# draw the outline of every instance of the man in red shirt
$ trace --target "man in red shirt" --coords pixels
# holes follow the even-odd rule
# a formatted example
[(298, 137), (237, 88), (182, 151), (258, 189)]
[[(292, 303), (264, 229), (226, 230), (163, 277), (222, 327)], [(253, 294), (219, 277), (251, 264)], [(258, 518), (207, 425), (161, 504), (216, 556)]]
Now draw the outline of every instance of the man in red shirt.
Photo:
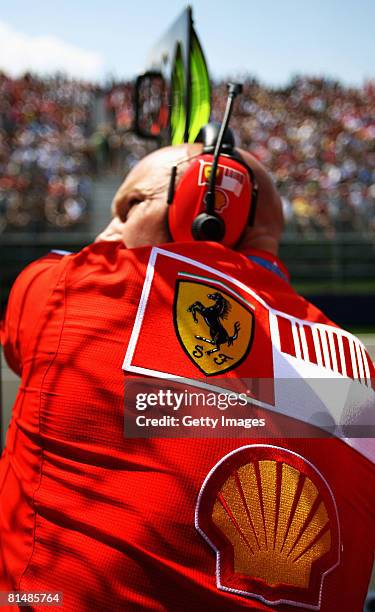
[[(373, 562), (375, 502), (374, 447), (371, 439), (320, 436), (315, 416), (323, 406), (337, 427), (360, 422), (360, 415), (372, 414), (374, 367), (360, 341), (337, 326), (291, 288), (287, 271), (276, 255), (283, 224), (280, 199), (264, 168), (244, 151), (241, 156), (256, 175), (259, 192), (255, 224), (247, 227), (234, 248), (207, 241), (170, 242), (167, 194), (172, 165), (177, 166), (177, 186), (201, 149), (199, 144), (163, 149), (145, 158), (128, 176), (114, 199), (113, 220), (96, 241), (75, 255), (51, 254), (30, 265), (18, 278), (11, 293), (1, 338), (8, 363), (22, 378), (0, 465), (0, 591), (63, 592), (63, 610), (189, 611), (194, 610), (252, 610), (290, 612), (295, 609), (350, 612), (362, 611)], [(250, 389), (252, 429), (244, 429), (240, 439), (233, 434), (193, 438), (129, 437), (124, 429), (124, 383), (134, 375), (168, 380), (173, 378), (208, 391), (216, 383), (232, 390), (241, 379), (273, 382)], [(223, 163), (221, 206), (242, 180)], [(337, 397), (323, 400), (313, 382), (323, 378), (337, 380)], [(350, 386), (356, 388), (354, 406), (346, 401)], [(298, 381), (297, 392), (286, 384), (291, 377)], [(268, 423), (261, 438), (262, 419)], [(287, 437), (294, 427), (299, 436)]]

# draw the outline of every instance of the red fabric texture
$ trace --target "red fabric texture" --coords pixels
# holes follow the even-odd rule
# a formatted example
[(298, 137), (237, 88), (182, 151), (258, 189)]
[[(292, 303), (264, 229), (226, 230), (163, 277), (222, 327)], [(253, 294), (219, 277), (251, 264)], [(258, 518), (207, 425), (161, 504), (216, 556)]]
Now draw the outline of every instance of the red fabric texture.
[[(108, 610), (123, 611), (254, 610), (292, 612), (299, 608), (285, 605), (269, 606), (258, 600), (218, 590), (215, 582), (215, 554), (194, 527), (194, 516), (198, 493), (207, 474), (222, 457), (238, 447), (253, 443), (252, 439), (166, 440), (130, 440), (124, 438), (124, 374), (122, 366), (137, 311), (151, 249), (128, 250), (119, 243), (94, 243), (75, 255), (62, 257), (48, 256), (26, 268), (13, 287), (2, 331), (2, 342), (8, 363), (22, 378), (0, 465), (0, 590), (63, 591), (65, 611)], [(256, 439), (256, 443), (275, 444), (298, 453), (318, 469), (330, 485), (337, 505), (341, 532), (342, 554), (340, 565), (325, 578), (323, 586), (321, 612), (361, 612), (373, 563), (375, 505), (374, 501), (375, 479), (373, 464), (338, 439), (293, 439), (271, 441)], [(164, 245), (166, 249), (199, 260), (240, 280), (275, 308), (302, 319), (334, 325), (319, 310), (295, 293), (288, 283), (244, 256), (219, 245), (195, 243), (183, 245)], [(167, 334), (164, 341), (172, 347), (170, 362), (192, 365), (177, 342), (170, 322), (159, 321), (155, 315), (155, 330)], [(150, 334), (148, 359), (157, 360), (157, 350)], [(160, 279), (161, 296), (168, 281)], [(262, 375), (262, 359), (258, 359), (258, 375)], [(269, 364), (264, 364), (264, 376), (269, 376)], [(264, 323), (259, 333), (266, 334)]]

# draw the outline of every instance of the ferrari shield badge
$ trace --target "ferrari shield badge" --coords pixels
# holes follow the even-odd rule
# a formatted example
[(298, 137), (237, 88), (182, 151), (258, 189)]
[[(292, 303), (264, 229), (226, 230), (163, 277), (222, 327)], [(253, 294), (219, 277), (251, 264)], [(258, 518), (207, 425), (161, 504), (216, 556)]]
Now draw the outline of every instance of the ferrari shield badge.
[(245, 359), (250, 350), (253, 336), (254, 316), (251, 307), (240, 295), (236, 296), (233, 292), (225, 289), (220, 285), (216, 286), (200, 282), (177, 280), (176, 285), (174, 304), (174, 319), (175, 329), (179, 340), (185, 352), (197, 367), (206, 375), (219, 375), (236, 367)]

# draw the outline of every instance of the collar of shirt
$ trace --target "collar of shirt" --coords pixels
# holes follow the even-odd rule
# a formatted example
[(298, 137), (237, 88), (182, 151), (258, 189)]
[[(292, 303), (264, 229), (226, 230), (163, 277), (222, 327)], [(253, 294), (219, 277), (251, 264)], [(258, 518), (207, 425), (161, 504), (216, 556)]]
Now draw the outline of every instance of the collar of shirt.
[(290, 274), (285, 266), (278, 257), (266, 251), (255, 249), (246, 249), (241, 252), (252, 261), (261, 266), (265, 269), (274, 273), (281, 278), (290, 284)]

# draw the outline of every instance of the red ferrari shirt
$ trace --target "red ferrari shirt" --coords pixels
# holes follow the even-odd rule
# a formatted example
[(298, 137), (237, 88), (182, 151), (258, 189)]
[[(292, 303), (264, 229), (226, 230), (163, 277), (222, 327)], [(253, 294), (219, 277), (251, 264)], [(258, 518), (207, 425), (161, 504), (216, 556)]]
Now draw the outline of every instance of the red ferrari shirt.
[[(274, 381), (254, 391), (258, 409), (285, 423), (308, 425), (311, 403), (317, 401), (315, 415), (321, 403), (311, 381), (323, 378), (352, 382), (359, 393), (354, 407), (334, 397), (328, 407), (336, 424), (349, 424), (373, 402), (374, 368), (362, 344), (292, 290), (281, 262), (262, 252), (238, 253), (209, 242), (129, 250), (119, 243), (94, 243), (75, 255), (50, 254), (29, 266), (18, 278), (11, 293), (1, 338), (8, 364), (22, 377), (0, 465), (0, 591), (63, 592), (63, 610), (156, 610), (254, 610), (290, 612), (295, 609), (350, 612), (362, 611), (373, 562), (375, 501), (374, 449), (371, 440), (319, 437), (254, 437), (248, 428), (240, 439), (231, 435), (196, 439), (130, 438), (124, 425), (124, 384), (131, 376), (173, 378), (207, 388), (218, 377), (230, 386), (243, 379)], [(301, 381), (302, 393), (289, 393), (284, 381), (293, 377)]]

